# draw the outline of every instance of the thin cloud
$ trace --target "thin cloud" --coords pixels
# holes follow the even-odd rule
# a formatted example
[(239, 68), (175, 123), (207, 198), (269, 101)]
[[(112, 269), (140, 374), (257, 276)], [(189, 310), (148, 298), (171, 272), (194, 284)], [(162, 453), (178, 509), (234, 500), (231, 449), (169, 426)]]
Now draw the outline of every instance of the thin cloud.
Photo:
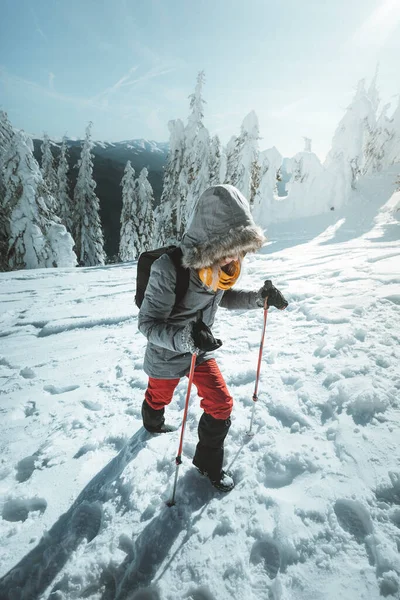
[(92, 97), (91, 101), (97, 104), (98, 102), (102, 107), (107, 107), (109, 103), (109, 98), (119, 90), (122, 86), (126, 85), (130, 81), (133, 74), (138, 68), (138, 66), (134, 66), (129, 69), (129, 71), (125, 74), (115, 83), (99, 93)]
[(50, 72), (49, 71), (48, 81), (48, 85), (50, 90), (54, 90), (54, 81), (55, 77), (54, 73)]
[(30, 11), (32, 15), (34, 21), (35, 29), (43, 39), (47, 42), (48, 40), (47, 36), (45, 34), (42, 29), (38, 18), (36, 13), (32, 7), (31, 5), (30, 7)]
[(380, 47), (384, 45), (400, 24), (400, 4), (399, 0), (383, 0), (380, 4), (370, 15), (354, 33), (350, 41), (353, 44), (359, 47)]
[(138, 78), (131, 81), (123, 84), (123, 87), (129, 87), (134, 86), (141, 82), (150, 80), (167, 74), (176, 70), (176, 67), (170, 67), (166, 68), (162, 67), (156, 67), (151, 69), (146, 73)]
[(45, 96), (73, 104), (80, 107), (90, 106), (91, 102), (90, 99), (82, 97), (69, 95), (60, 93), (55, 90), (54, 87), (50, 87), (51, 80), (54, 79), (54, 74), (49, 73), (49, 86), (43, 86), (33, 81), (8, 73), (4, 68), (0, 66), (0, 82), (6, 86), (12, 88), (23, 88), (24, 90), (35, 91)]

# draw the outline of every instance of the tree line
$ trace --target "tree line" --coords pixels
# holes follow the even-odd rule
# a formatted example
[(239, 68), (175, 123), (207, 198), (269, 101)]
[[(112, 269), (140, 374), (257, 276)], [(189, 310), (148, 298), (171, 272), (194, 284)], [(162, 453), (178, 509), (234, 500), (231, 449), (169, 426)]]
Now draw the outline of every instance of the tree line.
[[(211, 137), (204, 123), (204, 72), (199, 72), (193, 94), (189, 96), (189, 114), (186, 127), (180, 118), (169, 122), (169, 151), (164, 172), (163, 189), (159, 206), (154, 210), (154, 196), (146, 167), (137, 176), (131, 164), (127, 162), (122, 180), (122, 202), (120, 238), (118, 260), (125, 262), (137, 259), (141, 251), (179, 241), (199, 196), (207, 187), (220, 183), (235, 185), (248, 199), (255, 218), (263, 228), (275, 220), (313, 215), (339, 208), (348, 201), (361, 175), (375, 175), (390, 165), (400, 163), (400, 101), (391, 118), (387, 116), (389, 104), (381, 109), (375, 76), (367, 90), (363, 79), (358, 85), (353, 99), (336, 129), (331, 148), (324, 163), (312, 152), (311, 140), (306, 136), (304, 150), (285, 160), (275, 147), (260, 152), (258, 118), (252, 110), (243, 121), (239, 135), (233, 136), (224, 148), (218, 136)], [(13, 129), (5, 112), (0, 113), (0, 270), (28, 268), (87, 266), (103, 265), (106, 259), (96, 186), (93, 176), (92, 123), (88, 125), (77, 165), (78, 175), (74, 191), (70, 189), (68, 174), (67, 139), (63, 139), (56, 167), (48, 135), (43, 137), (41, 169), (33, 155), (32, 141), (24, 132)], [(287, 181), (285, 198), (278, 198), (277, 185), (284, 173)]]

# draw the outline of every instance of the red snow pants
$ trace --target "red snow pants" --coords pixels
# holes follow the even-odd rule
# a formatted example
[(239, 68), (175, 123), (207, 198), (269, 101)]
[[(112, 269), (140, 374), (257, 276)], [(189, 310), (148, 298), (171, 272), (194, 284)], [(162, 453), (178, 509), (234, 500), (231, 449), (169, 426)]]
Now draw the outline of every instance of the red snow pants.
[[(224, 420), (228, 419), (231, 413), (233, 404), (233, 399), (230, 394), (215, 359), (210, 359), (195, 367), (194, 377), (193, 382), (197, 389), (198, 394), (201, 399), (200, 405), (203, 410), (214, 418)], [(149, 377), (148, 387), (145, 393), (145, 399), (148, 405), (155, 410), (159, 410), (163, 408), (171, 402), (174, 391), (181, 378), (167, 379), (157, 379)]]

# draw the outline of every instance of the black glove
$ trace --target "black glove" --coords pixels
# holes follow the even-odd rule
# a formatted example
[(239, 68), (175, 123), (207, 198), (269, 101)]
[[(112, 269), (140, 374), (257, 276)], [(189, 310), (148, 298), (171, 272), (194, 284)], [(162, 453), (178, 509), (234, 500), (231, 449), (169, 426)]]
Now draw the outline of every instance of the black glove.
[(222, 341), (219, 339), (215, 339), (210, 329), (202, 320), (197, 320), (193, 325), (191, 336), (196, 347), (200, 350), (206, 352), (210, 351), (215, 350), (222, 346)]
[(280, 291), (272, 284), (271, 280), (265, 280), (263, 287), (259, 291), (260, 296), (263, 300), (268, 297), (267, 303), (267, 307), (273, 306), (281, 310), (285, 309), (288, 305), (288, 303)]

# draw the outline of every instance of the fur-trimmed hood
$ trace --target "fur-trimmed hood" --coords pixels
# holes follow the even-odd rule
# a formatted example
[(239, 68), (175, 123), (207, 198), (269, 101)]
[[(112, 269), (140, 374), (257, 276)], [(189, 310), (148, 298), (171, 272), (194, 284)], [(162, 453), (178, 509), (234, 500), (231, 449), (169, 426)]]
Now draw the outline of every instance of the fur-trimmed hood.
[(182, 239), (181, 248), (183, 253), (182, 266), (197, 269), (210, 266), (214, 264), (225, 257), (250, 252), (254, 252), (261, 248), (265, 240), (262, 230), (254, 223), (248, 202), (238, 189), (231, 185), (221, 184), (207, 189), (200, 197), (195, 207), (190, 222)]

